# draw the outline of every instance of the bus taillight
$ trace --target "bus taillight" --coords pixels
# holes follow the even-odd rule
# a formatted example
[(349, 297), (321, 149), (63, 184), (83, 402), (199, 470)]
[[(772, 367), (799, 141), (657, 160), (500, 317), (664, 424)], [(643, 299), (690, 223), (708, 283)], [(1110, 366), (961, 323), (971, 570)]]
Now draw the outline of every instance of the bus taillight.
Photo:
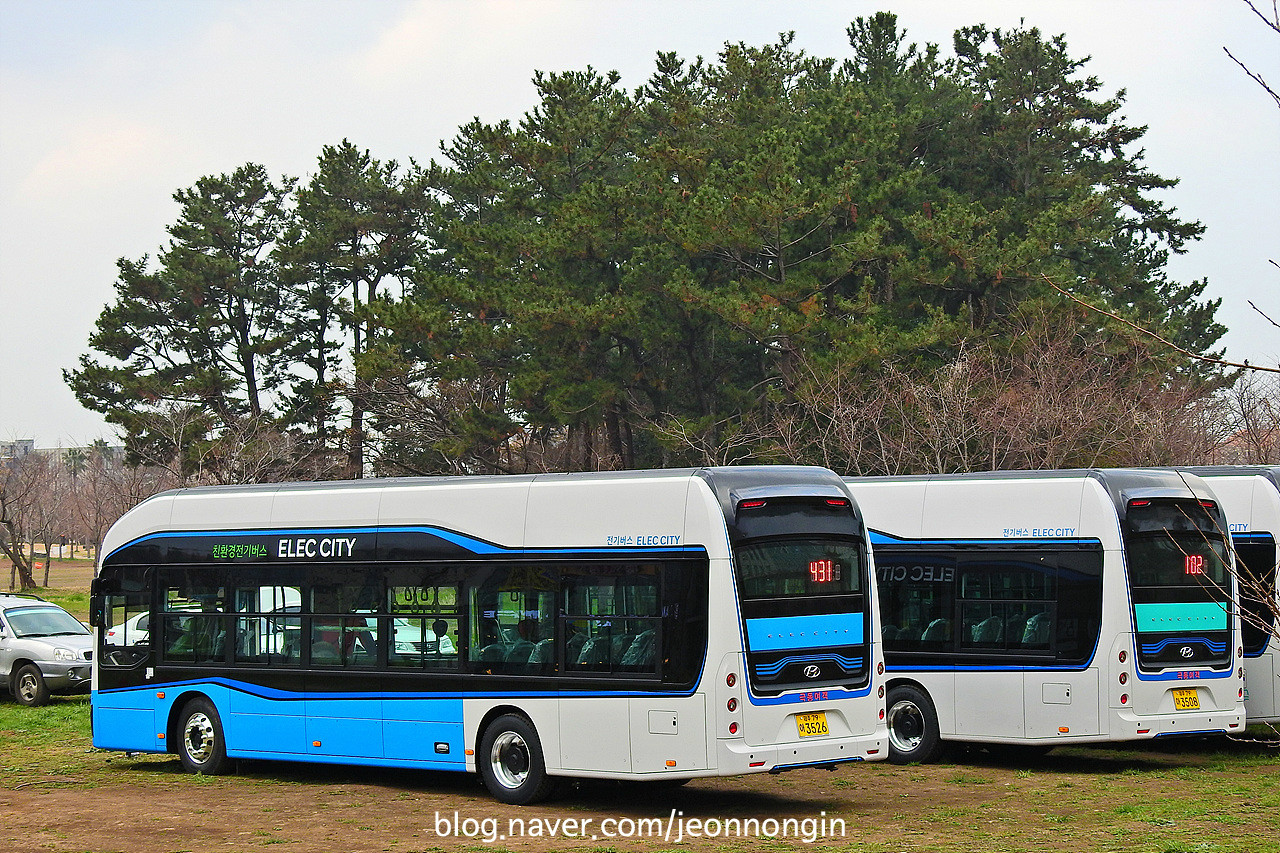
[(736, 674), (731, 672), (726, 677), (726, 683), (728, 687), (735, 687), (737, 678)]
[(738, 706), (738, 702), (736, 698), (730, 698), (727, 703), (727, 710), (730, 712), (735, 712)]

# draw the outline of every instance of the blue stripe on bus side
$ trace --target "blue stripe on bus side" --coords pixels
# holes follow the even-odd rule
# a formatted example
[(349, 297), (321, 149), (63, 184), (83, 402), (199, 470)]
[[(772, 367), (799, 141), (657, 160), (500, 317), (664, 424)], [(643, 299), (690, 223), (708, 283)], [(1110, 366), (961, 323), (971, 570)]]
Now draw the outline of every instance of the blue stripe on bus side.
[[(886, 671), (891, 673), (948, 672), (1083, 672), (1091, 668), (1091, 665), (1050, 666), (1044, 665), (1031, 666), (1001, 665), (914, 665), (910, 666), (886, 666)], [(1222, 679), (1234, 677), (1236, 670), (1232, 667), (1221, 671), (1201, 669), (1190, 670), (1192, 677), (1188, 678), (1188, 671), (1173, 671), (1157, 674), (1145, 674), (1139, 670), (1136, 674), (1139, 679), (1145, 681), (1188, 681)]]
[[(136, 704), (146, 700), (148, 694), (156, 690), (174, 690), (186, 687), (222, 687), (242, 693), (280, 702), (325, 702), (348, 701), (359, 702), (452, 699), (551, 698), (650, 697), (656, 696), (685, 697), (693, 695), (698, 688), (668, 692), (609, 690), (602, 685), (599, 689), (499, 691), (471, 690), (466, 691), (385, 693), (381, 692), (292, 692), (219, 677), (178, 682), (155, 683), (141, 687), (119, 688), (96, 692), (100, 702), (126, 702), (128, 707), (145, 707), (149, 710), (151, 706)], [(287, 712), (302, 715), (302, 709), (294, 709)]]
[(1228, 626), (1228, 615), (1226, 603), (1157, 603), (1135, 604), (1136, 630), (1143, 633), (1160, 632), (1173, 632), (1191, 630), (1226, 630)]
[(1008, 546), (1013, 547), (1032, 545), (1080, 545), (1101, 546), (1101, 540), (1095, 537), (1029, 537), (987, 538), (952, 538), (916, 539), (901, 537), (876, 530), (869, 530), (869, 537), (873, 547), (890, 545), (895, 546), (928, 547), (962, 545)]
[(746, 619), (749, 649), (753, 652), (779, 651), (797, 649), (813, 649), (859, 645), (865, 642), (863, 613), (841, 613), (834, 614)]
[(109, 560), (116, 552), (152, 539), (210, 537), (240, 535), (273, 536), (370, 534), (387, 533), (424, 533), (432, 535), (479, 555), (566, 554), (625, 553), (645, 554), (659, 552), (705, 553), (705, 547), (698, 545), (672, 545), (647, 547), (633, 546), (613, 546), (558, 548), (515, 549), (485, 541), (443, 528), (424, 526), (397, 526), (390, 527), (304, 528), (284, 528), (172, 531), (147, 534), (122, 545), (108, 554), (104, 561)]

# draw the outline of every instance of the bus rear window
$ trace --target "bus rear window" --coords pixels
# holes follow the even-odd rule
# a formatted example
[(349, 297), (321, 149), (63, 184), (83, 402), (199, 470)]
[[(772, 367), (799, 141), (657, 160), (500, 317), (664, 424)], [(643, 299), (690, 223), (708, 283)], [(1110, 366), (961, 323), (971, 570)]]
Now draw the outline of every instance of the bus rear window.
[(1131, 581), (1134, 587), (1155, 587), (1198, 586), (1221, 587), (1227, 583), (1225, 555), (1226, 549), (1222, 541), (1210, 538), (1201, 533), (1174, 532), (1169, 531), (1132, 536), (1127, 551)]
[(823, 538), (788, 538), (739, 543), (735, 550), (740, 594), (745, 599), (856, 593), (861, 590), (862, 552), (858, 544), (840, 540)]

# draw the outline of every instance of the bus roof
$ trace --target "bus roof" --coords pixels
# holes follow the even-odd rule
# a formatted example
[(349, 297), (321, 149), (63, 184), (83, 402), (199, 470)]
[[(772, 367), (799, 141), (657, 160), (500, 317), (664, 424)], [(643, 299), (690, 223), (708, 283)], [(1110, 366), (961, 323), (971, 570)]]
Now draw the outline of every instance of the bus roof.
[[(198, 487), (161, 492), (133, 508), (111, 527), (102, 544), (103, 559), (145, 536), (172, 531), (294, 530), (324, 526), (373, 527), (392, 525), (434, 525), (509, 547), (550, 547), (549, 543), (576, 539), (605, 547), (604, 529), (624, 540), (632, 533), (679, 532), (683, 537), (686, 511), (696, 512), (690, 497), (694, 482), (703, 484), (707, 510), (696, 510), (700, 530), (713, 523), (722, 531), (738, 500), (767, 493), (852, 498), (840, 478), (828, 469), (805, 466), (726, 466), (720, 467), (603, 472), (478, 476), (422, 477)], [(712, 520), (711, 500), (718, 504), (722, 517)]]
[(1096, 468), (1035, 471), (1002, 471), (886, 477), (844, 478), (860, 501), (869, 526), (883, 533), (913, 538), (922, 535), (990, 539), (1085, 537), (1110, 541), (1120, 533), (1116, 522), (1125, 518), (1130, 500), (1155, 498), (1217, 500), (1208, 486), (1196, 475), (1171, 469)]

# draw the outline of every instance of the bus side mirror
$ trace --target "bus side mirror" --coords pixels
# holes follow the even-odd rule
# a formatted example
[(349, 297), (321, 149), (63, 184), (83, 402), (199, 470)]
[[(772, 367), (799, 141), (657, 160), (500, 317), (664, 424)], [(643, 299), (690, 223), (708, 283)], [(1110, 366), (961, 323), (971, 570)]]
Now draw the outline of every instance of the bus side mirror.
[(90, 625), (95, 628), (101, 626), (103, 622), (103, 597), (99, 592), (99, 579), (95, 578), (91, 581), (90, 596), (90, 603), (88, 616)]

